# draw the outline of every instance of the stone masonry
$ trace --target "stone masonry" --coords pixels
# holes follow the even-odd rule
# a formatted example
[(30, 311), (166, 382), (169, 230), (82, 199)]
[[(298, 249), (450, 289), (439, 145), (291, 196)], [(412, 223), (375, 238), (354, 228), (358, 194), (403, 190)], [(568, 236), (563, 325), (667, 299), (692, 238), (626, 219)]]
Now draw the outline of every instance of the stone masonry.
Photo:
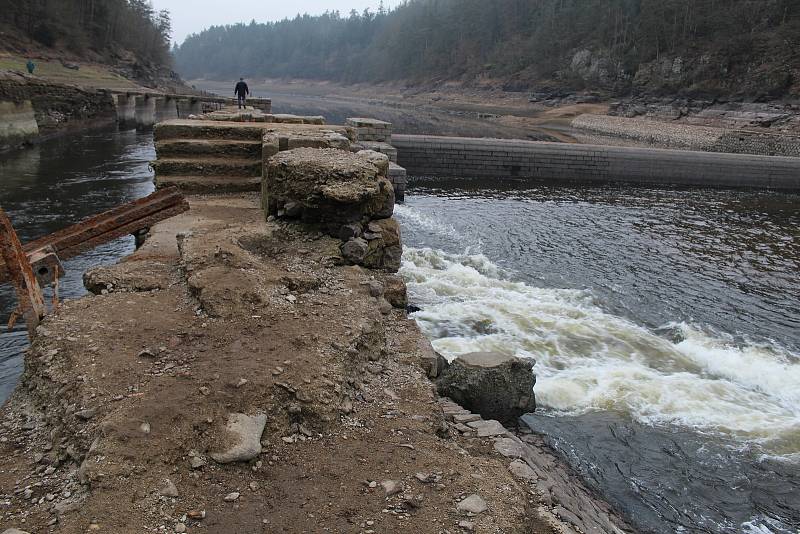
[(466, 138), (415, 135), (395, 135), (392, 140), (398, 151), (400, 164), (413, 175), (462, 178), (533, 179), (556, 183), (620, 183), (755, 188), (795, 191), (800, 190), (800, 158), (714, 153), (704, 152), (537, 142), (514, 140)]

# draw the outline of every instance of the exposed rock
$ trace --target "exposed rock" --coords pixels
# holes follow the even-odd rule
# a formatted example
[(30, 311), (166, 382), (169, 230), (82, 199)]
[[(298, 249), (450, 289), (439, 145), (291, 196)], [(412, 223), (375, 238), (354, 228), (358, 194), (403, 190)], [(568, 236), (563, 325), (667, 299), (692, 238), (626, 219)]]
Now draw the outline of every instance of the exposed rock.
[(488, 509), (487, 502), (477, 494), (473, 494), (460, 501), (457, 505), (457, 510), (467, 513), (478, 514), (482, 513)]
[(418, 341), (418, 346), (421, 359), (421, 366), (429, 378), (437, 378), (449, 364), (445, 358), (434, 350), (429, 340), (421, 336)]
[(14, 528), (10, 528), (5, 530), (4, 530), (2, 534), (30, 534), (26, 531), (24, 531)]
[(495, 420), (480, 420), (478, 421), (474, 421), (466, 424), (468, 427), (475, 430), (478, 437), (488, 437), (501, 436), (508, 433), (502, 424)]
[(343, 150), (300, 148), (278, 153), (269, 160), (262, 192), (262, 203), (265, 207), (268, 215), (278, 215), (289, 201), (301, 205), (302, 221), (323, 224), (333, 236), (337, 236), (343, 225), (367, 222), (372, 219), (390, 217), (394, 207), (394, 193), (392, 185), (369, 159)]
[(535, 410), (533, 360), (495, 353), (479, 352), (459, 356), (442, 372), (436, 382), (439, 393), (450, 398), (462, 406), (487, 418), (497, 419), (501, 422), (515, 424), (520, 416)]
[(159, 491), (159, 494), (164, 497), (177, 498), (179, 495), (178, 489), (172, 481), (168, 479), (166, 479), (163, 486)]
[(233, 502), (239, 499), (241, 493), (237, 492), (231, 492), (225, 496), (223, 500), (226, 502)]
[(514, 460), (508, 467), (510, 472), (517, 477), (529, 481), (536, 481), (538, 478), (535, 472), (528, 464), (523, 461), (519, 460)]
[(369, 292), (370, 296), (378, 298), (384, 294), (384, 286), (380, 282), (374, 281), (370, 281), (367, 285)]
[(261, 453), (261, 436), (264, 430), (267, 418), (264, 414), (253, 416), (238, 413), (230, 414), (226, 429), (233, 446), (224, 451), (214, 453), (210, 455), (217, 463), (228, 463), (246, 461), (253, 459)]
[(389, 157), (385, 154), (372, 150), (362, 150), (357, 152), (358, 155), (363, 157), (375, 165), (379, 170), (383, 176), (387, 176), (390, 162)]
[(406, 284), (402, 278), (398, 276), (387, 276), (384, 282), (384, 297), (393, 307), (404, 309), (408, 306), (407, 289)]
[(386, 299), (382, 298), (380, 298), (378, 304), (378, 308), (381, 314), (386, 315), (387, 315), (392, 311), (393, 307)]
[(494, 446), (495, 451), (508, 458), (521, 458), (524, 456), (523, 445), (514, 438), (500, 438), (495, 441)]
[(383, 480), (380, 484), (384, 490), (387, 497), (394, 495), (402, 491), (402, 483), (398, 481), (392, 480)]
[(171, 278), (172, 267), (168, 264), (148, 261), (130, 261), (108, 266), (102, 266), (91, 268), (83, 274), (83, 283), (87, 290), (95, 294), (100, 294), (104, 292), (142, 292), (163, 289), (167, 287)]
[(351, 239), (342, 245), (341, 250), (343, 258), (349, 263), (358, 265), (363, 262), (369, 249), (367, 241), (360, 237)]
[(363, 230), (361, 224), (357, 223), (349, 223), (341, 227), (339, 231), (339, 238), (343, 241), (347, 241), (353, 238), (361, 237)]
[(371, 221), (367, 229), (360, 237), (351, 239), (341, 246), (342, 255), (347, 263), (360, 265), (373, 269), (381, 269), (391, 272), (396, 272), (400, 267), (400, 260), (402, 253), (399, 224), (394, 218)]

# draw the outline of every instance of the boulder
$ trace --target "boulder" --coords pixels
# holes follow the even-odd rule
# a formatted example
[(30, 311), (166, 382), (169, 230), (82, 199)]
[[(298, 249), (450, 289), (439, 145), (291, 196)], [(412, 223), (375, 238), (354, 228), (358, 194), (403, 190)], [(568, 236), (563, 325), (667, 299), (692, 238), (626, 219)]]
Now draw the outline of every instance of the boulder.
[(266, 415), (262, 414), (251, 416), (239, 413), (230, 414), (226, 429), (229, 439), (230, 446), (224, 451), (213, 453), (209, 455), (218, 463), (227, 463), (248, 461), (258, 456), (261, 452), (261, 437), (266, 424)]
[(418, 347), (420, 355), (420, 364), (426, 374), (430, 378), (437, 378), (449, 364), (445, 358), (434, 350), (430, 342), (425, 338), (420, 336), (418, 344)]
[(533, 360), (490, 352), (477, 352), (460, 356), (453, 361), (441, 373), (436, 381), (439, 394), (448, 397), (468, 410), (479, 414), (486, 419), (495, 419), (503, 423), (516, 424), (518, 418), (524, 414), (535, 411)]
[(406, 308), (408, 303), (407, 290), (406, 284), (401, 277), (392, 275), (394, 276), (387, 276), (384, 281), (384, 298), (394, 307), (402, 309)]
[(297, 148), (272, 155), (266, 167), (262, 190), (262, 204), (267, 211), (266, 215), (278, 215), (285, 212), (286, 203), (296, 203), (299, 207), (296, 212), (304, 222), (321, 224), (330, 235), (338, 237), (342, 226), (354, 223), (367, 224), (370, 220), (391, 217), (394, 205), (394, 191), (391, 183), (368, 158), (344, 150), (334, 149)]

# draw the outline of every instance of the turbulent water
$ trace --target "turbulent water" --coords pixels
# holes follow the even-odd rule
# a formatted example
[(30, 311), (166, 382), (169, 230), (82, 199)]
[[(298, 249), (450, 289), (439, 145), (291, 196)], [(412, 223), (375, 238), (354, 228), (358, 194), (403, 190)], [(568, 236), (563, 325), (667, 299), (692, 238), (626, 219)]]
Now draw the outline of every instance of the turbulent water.
[(397, 213), (404, 231), (405, 250), (402, 272), (408, 281), (412, 303), (421, 308), (414, 316), (439, 351), (450, 357), (472, 351), (498, 351), (535, 359), (537, 401), (542, 409), (525, 421), (539, 432), (642, 530), (656, 532), (797, 532), (800, 517), (800, 196), (767, 193), (699, 190), (524, 187), (492, 190), (438, 182), (414, 187)]
[[(122, 203), (147, 195), (154, 190), (149, 162), (155, 157), (151, 134), (139, 134), (135, 132), (100, 131), (52, 140), (25, 150), (0, 155), (0, 206), (6, 211), (23, 243), (35, 239)], [(59, 296), (68, 298), (83, 295), (82, 273), (91, 266), (115, 261), (133, 250), (133, 238), (123, 238), (64, 262), (67, 274), (59, 283)], [(24, 324), (18, 324), (13, 331), (0, 334), (0, 404), (10, 394), (22, 370), (22, 353), (28, 345)], [(1, 286), (0, 292), (1, 325), (16, 306), (14, 291), (8, 286)]]

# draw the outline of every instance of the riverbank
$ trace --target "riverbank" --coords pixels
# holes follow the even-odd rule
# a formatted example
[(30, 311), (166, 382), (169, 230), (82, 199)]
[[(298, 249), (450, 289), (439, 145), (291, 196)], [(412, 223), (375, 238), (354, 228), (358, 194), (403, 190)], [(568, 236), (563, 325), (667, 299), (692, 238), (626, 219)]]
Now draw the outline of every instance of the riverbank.
[[(531, 464), (541, 463), (535, 477), (515, 477), (509, 469), (510, 459), (495, 451), (499, 439), (522, 443), (503, 432), (484, 437), (456, 432), (419, 364), (430, 346), (402, 309), (385, 309), (370, 293), (371, 287), (397, 288), (393, 275), (335, 264), (339, 241), (290, 223), (264, 222), (257, 195), (192, 197), (190, 212), (155, 227), (144, 247), (119, 265), (90, 271), (85, 280), (99, 295), (68, 302), (44, 323), (26, 361), (24, 380), (2, 410), (0, 480), (3, 495), (2, 526), (37, 532), (83, 532), (87, 529), (120, 532), (244, 531), (427, 532), (552, 532), (562, 528), (553, 514), (587, 516), (584, 499), (575, 478), (547, 476), (559, 464), (543, 448), (528, 454)], [(231, 413), (267, 416), (260, 452), (245, 463), (219, 464), (210, 455), (228, 444), (225, 428)], [(470, 515), (458, 501), (478, 494), (489, 510)], [(593, 510), (609, 511), (602, 503)]]
[[(796, 137), (800, 132), (800, 103), (794, 101), (752, 102), (744, 100), (708, 100), (679, 97), (638, 95), (616, 98), (598, 92), (528, 91), (507, 91), (493, 84), (471, 85), (452, 83), (409, 86), (394, 83), (348, 85), (310, 80), (268, 80), (250, 80), (254, 94), (273, 98), (276, 106), (288, 112), (300, 114), (323, 114), (332, 120), (352, 116), (373, 116), (392, 122), (397, 133), (465, 137), (505, 138), (555, 142), (598, 144), (617, 146), (704, 150), (710, 127), (715, 137), (726, 135), (725, 152), (771, 155), (768, 145), (797, 144)], [(225, 95), (231, 91), (228, 81), (192, 80), (192, 84), (198, 88)], [(645, 123), (633, 136), (630, 131), (622, 131), (618, 122), (624, 118), (639, 118), (633, 124)], [(583, 115), (596, 127), (588, 128), (574, 120)], [(746, 132), (746, 142), (737, 142), (737, 132)], [(603, 127), (601, 133), (593, 130), (604, 121), (611, 125)], [(777, 155), (794, 155), (791, 151), (772, 151)]]

